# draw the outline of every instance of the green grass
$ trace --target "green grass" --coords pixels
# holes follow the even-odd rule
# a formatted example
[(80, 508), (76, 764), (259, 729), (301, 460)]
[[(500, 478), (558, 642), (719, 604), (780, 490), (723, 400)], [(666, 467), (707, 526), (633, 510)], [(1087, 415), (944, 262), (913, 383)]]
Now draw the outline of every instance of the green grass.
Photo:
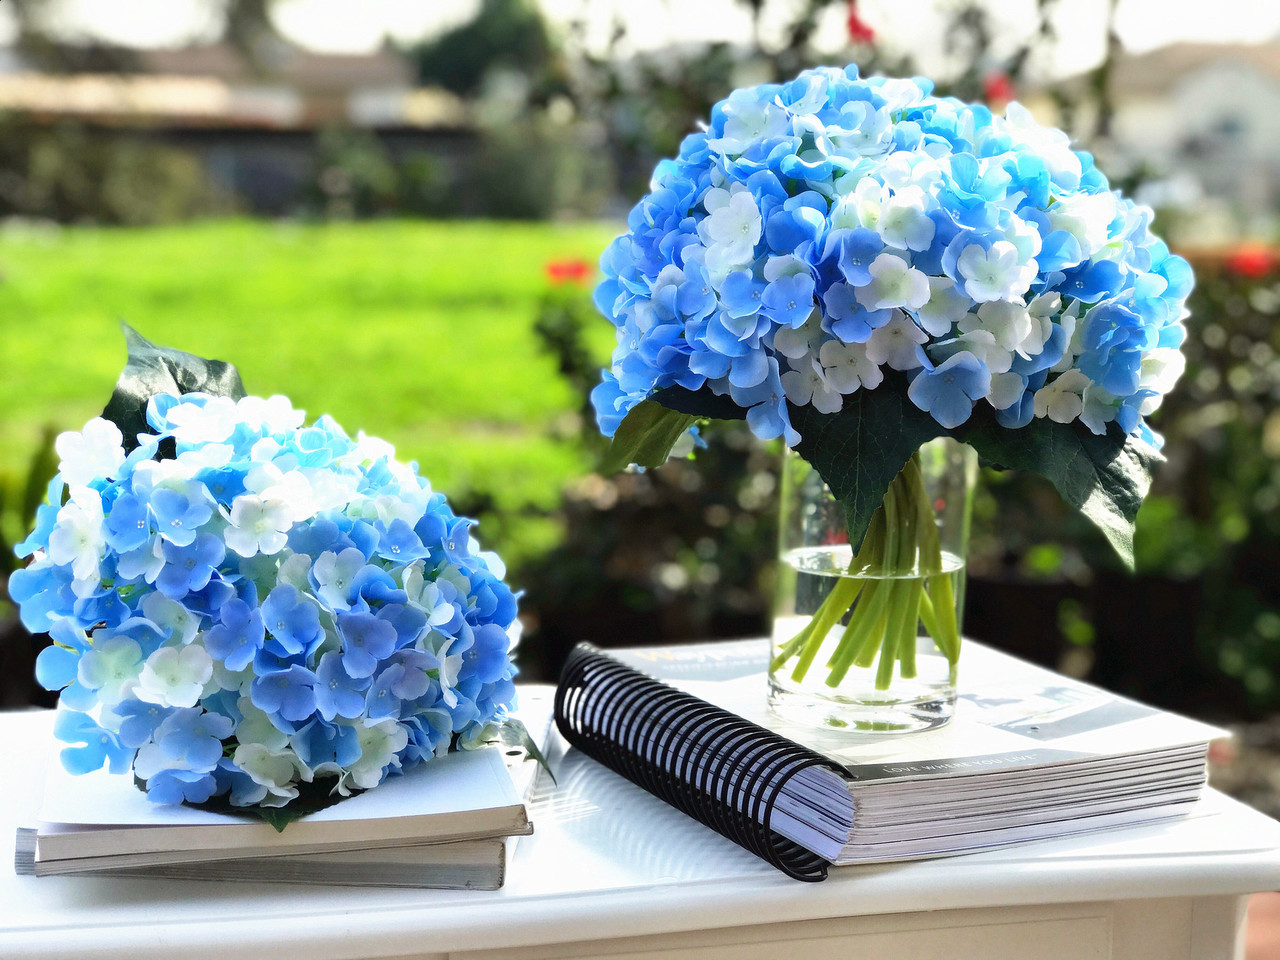
[[(118, 322), (124, 319), (153, 341), (237, 364), (249, 393), (286, 393), (313, 418), (327, 411), (352, 432), (361, 429), (395, 443), (401, 458), (417, 460), (436, 488), (452, 494), (487, 491), (501, 512), (550, 509), (565, 482), (591, 468), (579, 448), (548, 436), (557, 418), (579, 404), (537, 344), (531, 329), (539, 298), (548, 287), (543, 268), (548, 260), (578, 256), (592, 262), (616, 231), (611, 225), (407, 222), (311, 225), (223, 221), (153, 229), (11, 228), (0, 231), (0, 473), (17, 473), (30, 456), (45, 425), (72, 430), (102, 410), (125, 358)], [(604, 360), (612, 342), (612, 330), (602, 319), (591, 344)], [(543, 543), (554, 537), (545, 525), (527, 532)]]

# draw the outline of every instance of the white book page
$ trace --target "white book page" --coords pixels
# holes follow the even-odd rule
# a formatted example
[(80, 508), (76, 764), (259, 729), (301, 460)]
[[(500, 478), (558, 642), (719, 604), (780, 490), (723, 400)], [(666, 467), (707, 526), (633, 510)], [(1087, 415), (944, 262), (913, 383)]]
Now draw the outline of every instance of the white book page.
[(865, 779), (920, 779), (1052, 764), (1093, 757), (1134, 755), (1184, 744), (1202, 744), (1227, 734), (1217, 728), (1174, 714), (1158, 711), (969, 642), (962, 657), (960, 692), (953, 721), (937, 729), (900, 736), (858, 735), (843, 731), (828, 732), (787, 722), (768, 710), (766, 675), (758, 672), (723, 681), (679, 679), (673, 682), (683, 689), (837, 760)]

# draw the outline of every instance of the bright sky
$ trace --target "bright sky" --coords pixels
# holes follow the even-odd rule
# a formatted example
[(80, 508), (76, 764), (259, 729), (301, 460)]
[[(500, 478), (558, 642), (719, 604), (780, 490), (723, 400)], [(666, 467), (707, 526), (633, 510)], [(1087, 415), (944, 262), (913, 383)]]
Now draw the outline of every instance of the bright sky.
[[(465, 21), (480, 7), (478, 0), (279, 0), (274, 10), (278, 27), (288, 36), (308, 46), (333, 52), (359, 52), (376, 48), (387, 34), (401, 40), (417, 39)], [(537, 0), (553, 22), (565, 24), (578, 19), (586, 25), (589, 45), (602, 48), (617, 17), (628, 26), (630, 48), (648, 50), (683, 41), (742, 41), (750, 36), (750, 20), (743, 5), (732, 0)], [(1117, 28), (1126, 47), (1138, 52), (1181, 40), (1218, 41), (1256, 41), (1280, 36), (1280, 2), (1267, 0), (1120, 0)], [(134, 45), (174, 45), (209, 37), (213, 22), (206, 0), (50, 0), (63, 32)], [(947, 69), (942, 33), (945, 18), (939, 14), (957, 0), (860, 0), (861, 16), (876, 30), (890, 53), (912, 48), (922, 71), (940, 73)], [(1103, 56), (1106, 0), (1060, 0), (1057, 26), (1060, 39), (1053, 62), (1042, 65), (1055, 74), (1066, 74), (1089, 68)], [(1001, 29), (997, 42), (1011, 47), (1034, 28), (1036, 0), (986, 0)], [(844, 53), (842, 11), (837, 7), (820, 35), (832, 37), (828, 47), (835, 58)], [(765, 9), (775, 23), (785, 20), (785, 11), (796, 0), (772, 0)], [(0, 0), (0, 43), (12, 37), (13, 27)]]

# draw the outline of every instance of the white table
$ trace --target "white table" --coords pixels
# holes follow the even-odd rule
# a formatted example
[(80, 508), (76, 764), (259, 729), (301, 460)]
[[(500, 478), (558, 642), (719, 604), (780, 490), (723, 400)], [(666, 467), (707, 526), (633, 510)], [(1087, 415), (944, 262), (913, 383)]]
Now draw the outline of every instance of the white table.
[(1247, 893), (1280, 887), (1280, 824), (1212, 792), (1187, 820), (934, 861), (836, 869), (824, 884), (796, 882), (573, 751), (559, 761), (560, 786), (543, 789), (532, 805), (536, 834), (520, 842), (503, 891), (483, 893), (15, 876), (10, 867), (14, 826), (33, 817), (49, 744), (50, 713), (0, 713), (4, 787), (0, 793), (0, 957), (191, 960), (261, 957), (272, 960), (412, 957), (529, 960), (549, 957), (713, 960), (795, 958), (1046, 960), (1229, 960), (1240, 956)]

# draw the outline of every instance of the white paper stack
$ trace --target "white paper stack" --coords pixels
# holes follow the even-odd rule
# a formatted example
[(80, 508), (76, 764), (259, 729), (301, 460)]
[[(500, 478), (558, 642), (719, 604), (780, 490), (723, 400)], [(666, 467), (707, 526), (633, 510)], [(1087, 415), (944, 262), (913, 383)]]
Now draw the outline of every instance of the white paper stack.
[(768, 652), (764, 641), (665, 648), (659, 657), (646, 650), (614, 652), (624, 662), (828, 756), (844, 767), (844, 776), (820, 766), (803, 771), (786, 785), (771, 818), (772, 829), (838, 865), (930, 857), (1180, 816), (1198, 799), (1205, 783), (1208, 743), (1226, 734), (1217, 728), (1135, 702), (968, 641), (961, 662), (961, 684), (955, 717), (949, 724), (926, 732), (892, 736), (828, 732), (789, 723), (767, 710), (764, 668)]

